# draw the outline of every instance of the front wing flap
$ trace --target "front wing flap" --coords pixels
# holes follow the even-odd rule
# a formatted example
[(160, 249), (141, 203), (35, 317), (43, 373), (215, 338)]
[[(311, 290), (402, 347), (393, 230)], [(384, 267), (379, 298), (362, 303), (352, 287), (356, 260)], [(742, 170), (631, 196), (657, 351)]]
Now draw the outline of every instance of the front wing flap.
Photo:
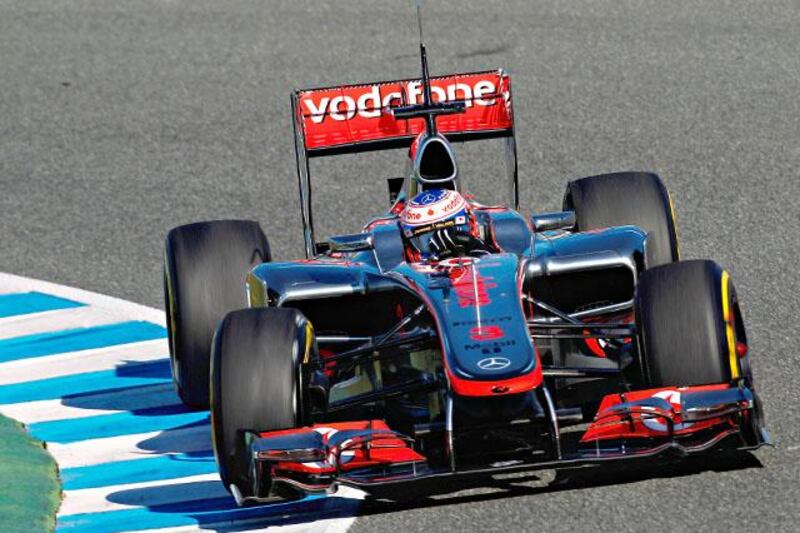
[(415, 474), (417, 467), (424, 468), (427, 459), (413, 449), (413, 439), (391, 430), (382, 419), (321, 424), (308, 427), (257, 434), (248, 433), (248, 443), (253, 475), (254, 500), (259, 501), (270, 497), (276, 485), (284, 484), (304, 493), (328, 492), (334, 488), (334, 483), (350, 477), (359, 477), (367, 473), (371, 480), (386, 476)]

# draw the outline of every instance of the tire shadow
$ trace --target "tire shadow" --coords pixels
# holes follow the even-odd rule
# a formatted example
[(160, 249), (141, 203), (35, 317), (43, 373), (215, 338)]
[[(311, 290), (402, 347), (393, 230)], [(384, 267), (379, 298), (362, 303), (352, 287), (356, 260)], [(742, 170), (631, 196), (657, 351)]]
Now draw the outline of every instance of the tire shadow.
[(109, 502), (146, 508), (147, 512), (174, 515), (193, 520), (199, 528), (223, 532), (244, 531), (278, 525), (297, 525), (310, 524), (318, 520), (356, 516), (361, 500), (347, 497), (307, 497), (300, 500), (255, 506), (238, 507), (219, 481), (204, 481), (122, 490), (109, 494), (106, 498)]

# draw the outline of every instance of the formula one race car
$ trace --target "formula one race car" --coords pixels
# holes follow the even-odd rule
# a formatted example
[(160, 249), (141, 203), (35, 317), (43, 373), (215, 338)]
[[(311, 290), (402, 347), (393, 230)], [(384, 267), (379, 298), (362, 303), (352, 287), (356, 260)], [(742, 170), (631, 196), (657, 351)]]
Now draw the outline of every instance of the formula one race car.
[[(518, 213), (518, 183), (510, 78), (503, 70), (429, 77), (424, 47), (421, 43), (422, 77), (417, 79), (296, 91), (292, 100), (306, 259), (272, 263), (267, 239), (257, 222), (233, 220), (194, 223), (171, 230), (166, 241), (165, 287), (174, 384), (186, 405), (211, 408), (214, 446), (221, 477), (239, 504), (330, 491), (340, 483), (387, 495), (400, 484), (448, 477), (479, 477), (507, 471), (698, 453), (713, 449), (753, 449), (769, 442), (751, 373), (746, 335), (737, 295), (728, 273), (710, 260), (680, 261), (673, 211), (664, 183), (652, 173), (626, 172), (581, 178), (568, 184), (561, 212), (538, 214), (527, 219)], [(318, 157), (394, 148), (408, 150), (406, 177), (389, 181), (392, 209), (367, 223), (362, 233), (316, 241), (313, 226), (309, 160)], [(482, 205), (464, 193), (451, 142), (505, 138), (512, 208)]]

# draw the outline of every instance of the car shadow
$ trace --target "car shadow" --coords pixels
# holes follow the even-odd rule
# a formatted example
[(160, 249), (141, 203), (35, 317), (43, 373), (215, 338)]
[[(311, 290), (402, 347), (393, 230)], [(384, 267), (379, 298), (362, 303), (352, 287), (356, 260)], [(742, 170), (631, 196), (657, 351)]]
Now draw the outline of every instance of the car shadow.
[[(207, 414), (205, 419), (188, 422), (180, 415), (192, 415), (192, 410), (183, 405), (173, 387), (169, 358), (149, 361), (124, 361), (118, 364), (111, 375), (97, 377), (96, 388), (79, 393), (65, 394), (60, 400), (63, 405), (89, 411), (126, 413), (130, 416), (119, 429), (119, 435), (138, 432), (151, 433), (149, 429), (137, 429), (136, 421), (164, 417), (175, 422), (156, 434), (141, 440), (136, 446), (143, 455), (168, 455), (177, 460), (188, 458), (208, 458), (212, 447), (210, 430)], [(98, 424), (106, 423), (98, 418)]]
[[(573, 467), (555, 470), (555, 477), (545, 484), (540, 484), (545, 477), (540, 473), (530, 472), (513, 476), (470, 481), (460, 483), (443, 481), (441, 489), (417, 495), (409, 493), (402, 499), (379, 499), (367, 497), (360, 510), (359, 515), (376, 515), (429, 507), (439, 507), (541, 494), (609, 486), (616, 486), (654, 479), (687, 477), (708, 472), (727, 472), (764, 467), (753, 453), (741, 451), (725, 451), (677, 459), (664, 459), (647, 461), (632, 461)], [(465, 491), (478, 491), (467, 494), (460, 494)], [(541, 482), (533, 486), (526, 483)]]
[[(428, 492), (415, 494), (411, 484), (402, 490), (404, 498), (384, 499), (368, 497), (364, 500), (339, 496), (331, 497), (310, 497), (297, 501), (238, 508), (219, 482), (212, 481), (140, 488), (119, 491), (106, 496), (110, 502), (128, 505), (145, 505), (150, 512), (177, 514), (192, 518), (201, 527), (221, 532), (227, 532), (250, 528), (257, 524), (262, 527), (281, 524), (303, 525), (325, 518), (389, 514), (414, 509), (433, 508), (597, 487), (622, 485), (651, 479), (684, 477), (710, 472), (725, 472), (764, 467), (759, 459), (750, 452), (719, 452), (676, 460), (635, 461), (560, 469), (555, 471), (555, 477), (541, 483), (547, 477), (540, 472), (525, 472), (457, 483), (451, 480), (441, 479), (427, 487)], [(183, 501), (170, 503), (171, 495), (184, 495)], [(187, 491), (193, 495), (186, 499)]]
[(256, 526), (261, 528), (279, 525), (304, 525), (323, 519), (351, 517), (357, 515), (361, 500), (357, 498), (314, 496), (298, 500), (255, 506), (238, 507), (219, 481), (196, 482), (154, 486), (121, 490), (107, 495), (106, 499), (110, 502), (124, 505), (143, 506), (151, 513), (163, 513), (188, 518), (195, 522), (197, 527), (212, 531), (227, 532), (250, 530)]

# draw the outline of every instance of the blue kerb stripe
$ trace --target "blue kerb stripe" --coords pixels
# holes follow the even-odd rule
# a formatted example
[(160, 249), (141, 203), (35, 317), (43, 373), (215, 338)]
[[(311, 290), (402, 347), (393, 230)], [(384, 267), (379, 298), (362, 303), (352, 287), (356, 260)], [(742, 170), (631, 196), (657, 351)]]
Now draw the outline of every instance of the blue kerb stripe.
[(207, 424), (209, 420), (209, 412), (187, 412), (186, 407), (182, 405), (147, 409), (75, 419), (69, 419), (29, 424), (28, 431), (35, 437), (43, 441), (64, 444), (87, 440), (159, 431)]
[(0, 386), (0, 404), (16, 403), (56, 399), (73, 395), (87, 395), (93, 393), (108, 393), (116, 390), (162, 384), (171, 382), (170, 365), (168, 358), (149, 362), (133, 362), (125, 363), (113, 370), (90, 372), (27, 382)]
[(38, 292), (27, 292), (23, 293), (6, 294), (0, 295), (0, 318), (19, 315), (48, 311), (66, 309), (84, 306), (85, 304), (67, 299)]
[[(324, 496), (307, 496), (301, 501), (266, 505), (255, 507), (236, 508), (232, 497), (211, 499), (160, 505), (147, 508), (140, 508), (72, 515), (59, 517), (56, 528), (57, 531), (91, 531), (118, 532), (145, 529), (152, 529), (183, 526), (210, 526), (218, 525), (232, 526), (231, 521), (254, 521), (252, 525), (264, 527), (273, 524), (302, 523), (311, 524), (325, 508), (330, 506), (331, 501)], [(356, 505), (358, 501), (348, 502), (337, 498), (337, 507), (349, 508)], [(354, 509), (347, 509), (350, 514)]]
[(136, 483), (172, 479), (197, 475), (208, 474), (218, 472), (212, 450), (187, 454), (174, 454), (144, 459), (138, 459), (62, 469), (60, 473), (63, 490), (67, 491), (116, 485), (123, 481), (127, 483)]
[(92, 327), (72, 329), (48, 333), (29, 335), (7, 339), (0, 341), (0, 362), (4, 362), (28, 358), (136, 342), (157, 339), (166, 337), (166, 329), (159, 325), (142, 321), (132, 321)]

